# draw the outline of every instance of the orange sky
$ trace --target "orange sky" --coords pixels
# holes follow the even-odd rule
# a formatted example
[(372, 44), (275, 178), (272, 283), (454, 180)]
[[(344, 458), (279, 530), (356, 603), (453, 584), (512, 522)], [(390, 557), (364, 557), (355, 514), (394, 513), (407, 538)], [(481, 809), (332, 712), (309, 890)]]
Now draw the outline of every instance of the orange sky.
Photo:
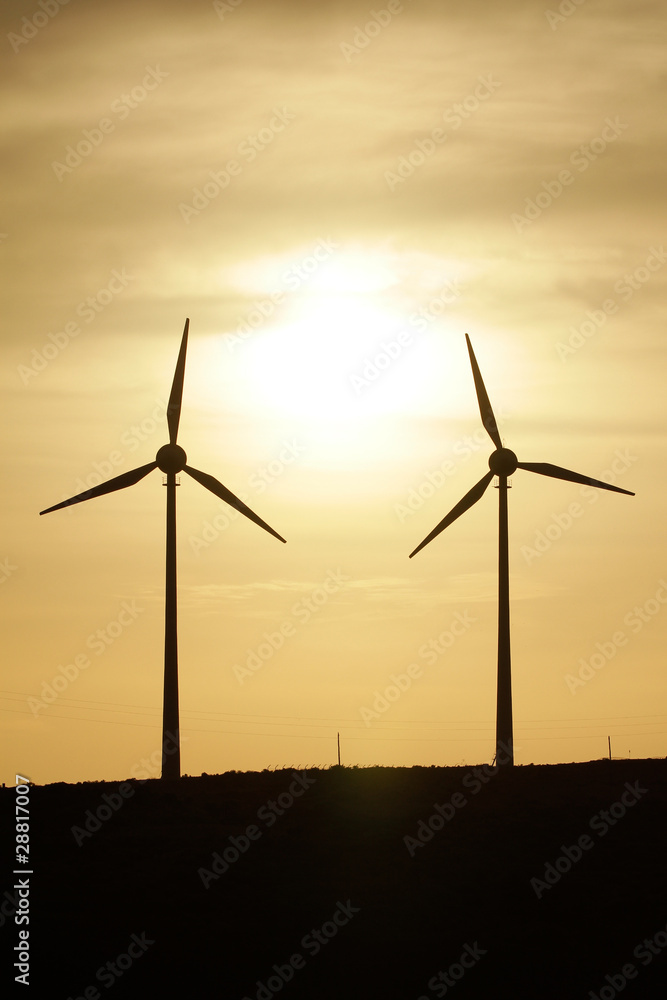
[[(344, 764), (476, 763), (494, 756), (498, 495), (493, 491), (412, 560), (407, 555), (485, 472), (493, 446), (482, 429), (463, 333), (469, 332), (505, 442), (522, 460), (555, 463), (636, 492), (629, 497), (517, 472), (509, 498), (516, 763), (585, 760), (605, 755), (609, 733), (617, 756), (665, 756), (667, 573), (662, 497), (665, 489), (664, 297), (664, 24), (658, 3), (558, 5), (406, 2), (370, 8), (360, 3), (70, 4), (46, 6), (5, 2), (3, 185), (2, 431), (5, 466), (0, 591), (3, 620), (3, 781), (13, 782), (16, 769), (38, 782), (155, 775), (161, 725), (165, 504), (158, 471), (132, 488), (39, 518), (39, 511), (97, 482), (151, 461), (168, 438), (164, 414), (185, 316), (191, 321), (179, 441), (193, 466), (217, 477), (289, 541), (285, 547), (185, 476), (178, 492), (180, 680), (183, 772), (334, 764), (339, 730)], [(376, 701), (398, 678), (399, 698)]]

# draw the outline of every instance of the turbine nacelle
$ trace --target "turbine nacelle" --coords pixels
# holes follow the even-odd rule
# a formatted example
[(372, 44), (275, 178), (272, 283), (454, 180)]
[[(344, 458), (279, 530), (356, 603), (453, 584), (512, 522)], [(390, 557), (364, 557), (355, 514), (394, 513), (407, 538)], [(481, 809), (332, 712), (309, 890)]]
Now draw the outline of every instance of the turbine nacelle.
[(518, 459), (515, 453), (509, 449), (503, 447), (498, 449), (490, 455), (488, 462), (489, 468), (494, 475), (506, 477), (512, 475), (516, 470), (518, 466)]
[(175, 474), (181, 472), (185, 467), (187, 463), (187, 456), (184, 450), (179, 446), (175, 444), (168, 444), (161, 447), (157, 453), (155, 460), (159, 469), (166, 474), (170, 473)]

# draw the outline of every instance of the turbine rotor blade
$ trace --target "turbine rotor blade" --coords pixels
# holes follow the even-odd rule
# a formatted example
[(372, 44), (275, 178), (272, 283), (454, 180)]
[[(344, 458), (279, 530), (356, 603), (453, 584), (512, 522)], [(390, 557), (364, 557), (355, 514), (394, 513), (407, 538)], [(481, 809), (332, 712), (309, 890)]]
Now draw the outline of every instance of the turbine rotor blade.
[(476, 484), (410, 554), (409, 558), (411, 558), (454, 521), (477, 502), (481, 498), (494, 476), (494, 472), (489, 472)]
[(189, 326), (189, 319), (186, 319), (169, 401), (167, 409), (167, 416), (171, 445), (176, 443), (180, 417), (186, 355)]
[(609, 484), (565, 469), (548, 463), (531, 463), (519, 462), (516, 467), (549, 477), (597, 487), (607, 490), (617, 492), (628, 495), (634, 496), (635, 494), (630, 491)]
[(465, 334), (481, 416), (483, 425), (489, 434), (492, 440), (498, 449), (502, 449), (502, 443), (495, 418), (473, 350), (468, 334)]
[(93, 487), (88, 490), (40, 512), (40, 515), (44, 514), (99, 496), (132, 486), (138, 482), (150, 472), (157, 467), (157, 462), (153, 462), (128, 472), (120, 475), (106, 482)]
[(183, 470), (207, 489), (281, 541), (287, 541), (282, 537), (221, 483), (213, 477), (186, 465)]

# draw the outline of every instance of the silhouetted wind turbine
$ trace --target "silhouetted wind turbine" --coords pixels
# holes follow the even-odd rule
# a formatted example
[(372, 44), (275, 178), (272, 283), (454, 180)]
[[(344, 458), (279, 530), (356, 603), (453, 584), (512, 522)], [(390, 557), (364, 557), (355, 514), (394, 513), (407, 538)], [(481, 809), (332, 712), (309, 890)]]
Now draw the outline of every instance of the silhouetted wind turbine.
[(515, 453), (502, 445), (496, 421), (469, 338), (466, 333), (466, 339), (482, 421), (496, 448), (488, 460), (490, 470), (459, 502), (410, 554), (411, 558), (481, 498), (494, 476), (498, 476), (499, 502), (499, 584), (498, 625), (498, 666), (496, 734), (496, 762), (501, 763), (501, 754), (509, 765), (513, 764), (513, 738), (510, 639), (508, 533), (508, 518), (507, 499), (508, 479), (518, 468), (550, 477), (593, 486), (634, 496), (631, 492), (551, 464), (519, 462)]
[[(160, 448), (154, 461), (110, 480), (40, 512), (44, 514), (136, 484), (156, 467), (166, 474), (167, 501), (165, 621), (165, 635), (162, 755), (162, 777), (169, 779), (180, 777), (180, 751), (178, 683), (177, 633), (176, 528), (175, 505), (177, 473), (184, 471), (207, 489), (283, 542), (286, 541), (238, 498), (216, 479), (187, 465), (186, 453), (176, 442), (180, 416), (189, 325), (189, 319), (186, 319), (167, 410), (170, 443)], [(176, 745), (174, 749), (168, 748), (169, 742)]]

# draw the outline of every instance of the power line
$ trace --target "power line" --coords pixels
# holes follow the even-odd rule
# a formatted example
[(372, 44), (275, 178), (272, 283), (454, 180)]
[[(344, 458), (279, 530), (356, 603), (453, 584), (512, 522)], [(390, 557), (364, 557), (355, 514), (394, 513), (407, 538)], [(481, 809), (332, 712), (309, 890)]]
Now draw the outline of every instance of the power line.
[[(370, 731), (365, 737), (348, 735), (346, 739), (368, 742), (454, 742), (458, 743), (485, 742), (492, 737), (493, 728), (489, 726), (489, 735), (482, 737), (471, 736), (451, 737), (410, 737), (372, 736)], [(250, 736), (260, 738), (286, 738), (331, 740), (331, 735), (287, 733), (257, 733), (237, 730), (203, 729), (193, 726), (184, 726), (182, 732), (197, 732), (216, 735)], [(61, 715), (49, 712), (44, 718), (84, 723), (121, 725), (153, 729), (159, 729), (159, 719), (153, 724), (127, 722), (118, 720), (90, 719)], [(562, 736), (536, 737), (520, 737), (520, 742), (531, 742), (545, 740), (590, 740), (599, 738), (599, 734), (576, 735), (570, 733)], [(666, 734), (663, 730), (649, 733), (611, 733), (614, 737), (625, 736), (642, 737)], [(32, 712), (20, 710), (0, 709), (11, 714), (21, 714), (32, 715)], [(375, 727), (374, 731), (384, 727)]]
[[(203, 710), (190, 709), (182, 713), (188, 716), (213, 716), (213, 719), (199, 719), (205, 722), (219, 719), (226, 722), (236, 721), (240, 724), (283, 725), (323, 728), (319, 723), (337, 726), (342, 722), (357, 723), (349, 729), (362, 728), (358, 720), (322, 717), (267, 715), (244, 713), (219, 713)], [(563, 728), (562, 726), (545, 726), (544, 723), (555, 723), (562, 722), (580, 729), (588, 723), (594, 726), (605, 726), (609, 724), (626, 727), (654, 724), (649, 722), (621, 722), (616, 720), (629, 719), (647, 720), (654, 719), (667, 719), (665, 713), (641, 716), (583, 717), (579, 719), (527, 719), (522, 722), (517, 722), (517, 726), (528, 729)], [(59, 697), (59, 701), (63, 707), (73, 710), (114, 712), (117, 711), (107, 706), (115, 705), (123, 709), (140, 709), (136, 712), (117, 712), (117, 714), (160, 715), (159, 708), (110, 702), (90, 701)], [(414, 726), (433, 726), (438, 727), (479, 725), (485, 730), (493, 725), (486, 720), (384, 720), (384, 724), (373, 725), (373, 729), (390, 729)], [(3, 700), (24, 701), (35, 696), (13, 691), (0, 696)], [(284, 722), (258, 722), (262, 719), (291, 720)], [(0, 710), (11, 712), (12, 708)], [(96, 704), (104, 707), (95, 708)]]

